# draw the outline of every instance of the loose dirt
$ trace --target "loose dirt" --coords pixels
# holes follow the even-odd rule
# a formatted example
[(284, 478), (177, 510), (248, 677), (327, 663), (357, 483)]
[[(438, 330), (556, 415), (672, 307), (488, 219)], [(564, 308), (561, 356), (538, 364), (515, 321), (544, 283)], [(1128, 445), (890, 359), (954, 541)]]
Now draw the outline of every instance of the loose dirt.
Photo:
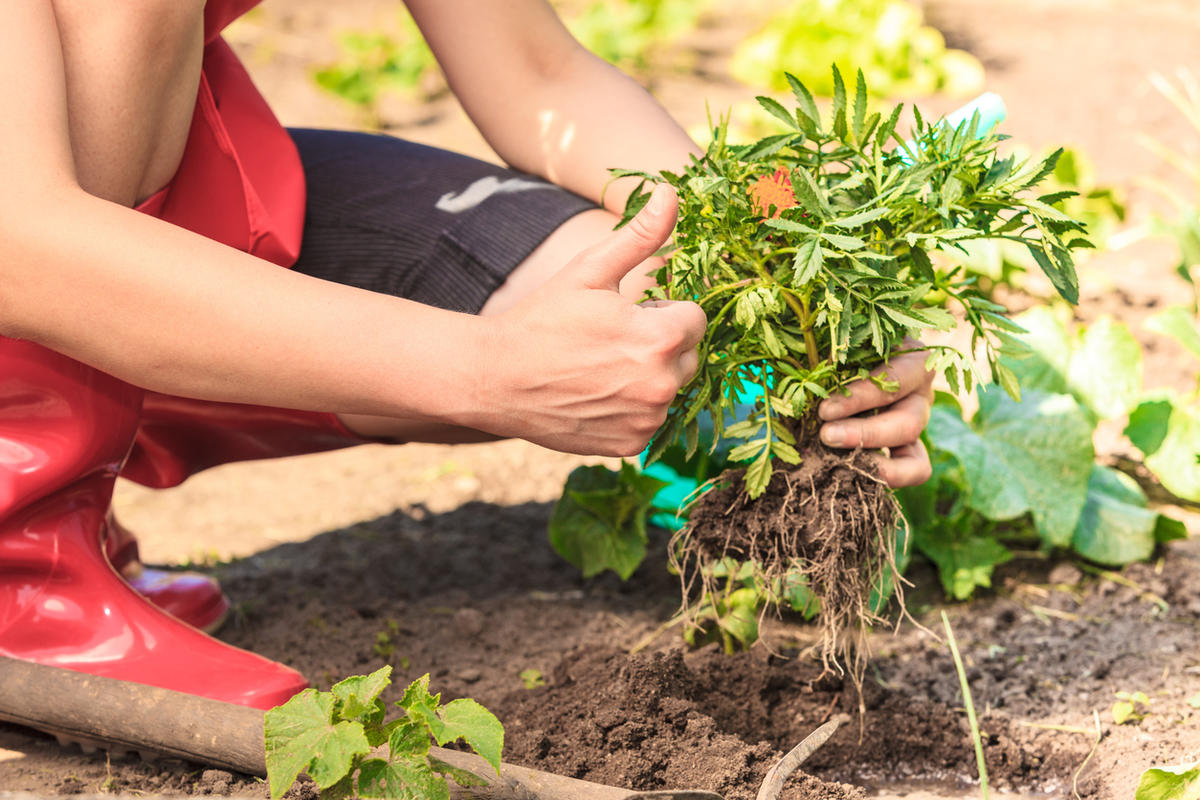
[[(544, 533), (552, 501), (577, 459), (510, 442), (481, 446), (366, 447), (318, 456), (213, 469), (175, 490), (153, 493), (125, 484), (117, 497), (118, 514), (140, 535), (148, 561), (208, 568), (223, 581), (237, 609), (221, 638), (300, 668), (318, 688), (391, 662), (400, 685), (427, 672), (445, 697), (474, 696), (507, 724), (506, 760), (632, 788), (709, 788), (739, 800), (751, 797), (769, 764), (824, 721), (859, 704), (850, 683), (821, 673), (818, 629), (791, 618), (766, 622), (762, 645), (743, 655), (681, 649), (677, 631), (659, 628), (678, 606), (678, 583), (663, 563), (668, 533), (653, 531), (650, 558), (627, 584), (608, 576), (586, 582), (551, 552)], [(1154, 560), (1105, 577), (1053, 559), (1021, 558), (998, 571), (993, 592), (968, 605), (948, 607), (980, 715), (991, 785), (1045, 796), (1127, 800), (1143, 768), (1200, 760), (1200, 712), (1187, 702), (1200, 692), (1200, 543), (1175, 542)], [(1010, 105), (1006, 131), (1032, 148), (1071, 143), (1093, 156), (1099, 179), (1129, 190), (1133, 225), (1144, 223), (1153, 198), (1134, 179), (1170, 173), (1134, 140), (1146, 130), (1167, 141), (1190, 142), (1184, 122), (1149, 88), (1148, 73), (1199, 67), (1200, 16), (1190, 0), (930, 0), (925, 9), (950, 37), (985, 61), (989, 83)], [(875, 632), (863, 691), (866, 714), (840, 729), (788, 786), (785, 798), (851, 798), (894, 785), (974, 794), (974, 758), (953, 663), (944, 644), (924, 629), (907, 623)], [(329, 30), (372, 24), (392, 12), (382, 0), (271, 0), (230, 35), (286, 123), (353, 127), (354, 114), (297, 77), (332, 56)], [(0, 790), (54, 794), (267, 794), (254, 780), (176, 762), (145, 763), (63, 750), (48, 736), (0, 725)], [(1083, 269), (1082, 319), (1113, 313), (1133, 326), (1185, 290), (1171, 272), (1173, 248), (1154, 239), (1095, 259)], [(722, 77), (721, 58), (743, 23), (732, 17), (698, 35), (699, 73), (659, 79), (655, 91), (687, 125), (702, 121), (706, 96), (717, 107), (752, 95)], [(408, 117), (398, 134), (480, 154), (484, 147), (450, 99), (440, 98)], [(919, 565), (910, 571), (909, 610), (930, 629), (944, 605), (934, 573)], [(1160, 345), (1148, 353), (1146, 383), (1179, 387), (1194, 379), (1194, 366), (1178, 352)], [(1116, 691), (1145, 691), (1150, 711), (1138, 724), (1114, 725), (1110, 711)], [(1101, 445), (1111, 460), (1130, 453), (1116, 434)], [(1194, 535), (1200, 534), (1200, 516), (1175, 507)], [(539, 671), (545, 685), (526, 689), (520, 672)], [(922, 106), (942, 112), (958, 102), (938, 99)]]

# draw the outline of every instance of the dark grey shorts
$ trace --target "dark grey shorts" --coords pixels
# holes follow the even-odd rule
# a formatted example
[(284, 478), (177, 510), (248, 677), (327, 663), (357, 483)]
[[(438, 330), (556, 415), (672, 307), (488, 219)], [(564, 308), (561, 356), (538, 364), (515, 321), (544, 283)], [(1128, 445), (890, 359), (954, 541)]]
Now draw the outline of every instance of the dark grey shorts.
[(507, 277), (548, 235), (574, 214), (596, 207), (592, 202), (537, 178), (457, 154), (387, 136), (339, 131), (296, 129), (289, 131), (300, 153), (307, 181), (308, 205), (300, 257), (293, 269), (308, 275), (457, 311), (476, 313)]

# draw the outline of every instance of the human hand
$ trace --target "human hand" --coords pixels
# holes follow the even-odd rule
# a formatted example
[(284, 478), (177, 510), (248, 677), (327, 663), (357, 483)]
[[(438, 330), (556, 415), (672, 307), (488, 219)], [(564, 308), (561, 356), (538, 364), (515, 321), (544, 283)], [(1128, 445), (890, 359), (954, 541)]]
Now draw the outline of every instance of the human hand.
[[(926, 352), (912, 351), (895, 356), (876, 372), (899, 384), (897, 392), (887, 392), (870, 380), (861, 380), (849, 385), (849, 395), (836, 394), (820, 403), (817, 414), (824, 423), (820, 431), (821, 439), (827, 446), (845, 448), (888, 449), (876, 458), (881, 478), (893, 488), (917, 485), (927, 480), (932, 472), (929, 457), (920, 436), (928, 421), (932, 405), (934, 373), (925, 369)], [(907, 339), (907, 344), (914, 348), (922, 347), (919, 342)]]
[(700, 307), (692, 302), (662, 301), (636, 303), (617, 292), (621, 279), (652, 254), (671, 236), (677, 212), (677, 198), (669, 186), (659, 186), (645, 209), (625, 227), (577, 255), (560, 272), (507, 311), (489, 319), (493, 327), (490, 373), (485, 376), (481, 429), (502, 435), (523, 438), (560, 451), (611, 456), (632, 456), (640, 452), (665, 419), (671, 400), (698, 368), (697, 347), (707, 324)]

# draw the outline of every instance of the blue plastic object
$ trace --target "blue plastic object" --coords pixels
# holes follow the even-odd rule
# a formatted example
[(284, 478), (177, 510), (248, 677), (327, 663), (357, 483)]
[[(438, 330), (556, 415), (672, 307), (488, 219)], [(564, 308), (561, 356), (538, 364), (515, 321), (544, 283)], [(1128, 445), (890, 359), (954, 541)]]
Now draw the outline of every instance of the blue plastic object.
[[(696, 475), (681, 475), (669, 464), (659, 461), (643, 468), (644, 473), (667, 483), (654, 497), (654, 505), (661, 509), (675, 509), (674, 513), (666, 511), (654, 514), (649, 518), (652, 524), (674, 530), (680, 529), (687, 520), (679, 513), (699, 487), (699, 481)], [(970, 121), (977, 112), (979, 116), (977, 135), (984, 136), (1005, 119), (1007, 112), (1003, 99), (996, 93), (986, 92), (943, 118), (954, 128)], [(761, 385), (756, 383), (747, 385), (738, 397), (739, 404), (753, 404), (763, 393)], [(703, 439), (704, 421), (702, 419), (701, 449), (707, 449)], [(644, 466), (647, 451), (643, 451), (639, 460)], [(711, 420), (706, 427), (711, 431)], [(914, 143), (908, 142), (910, 150)]]

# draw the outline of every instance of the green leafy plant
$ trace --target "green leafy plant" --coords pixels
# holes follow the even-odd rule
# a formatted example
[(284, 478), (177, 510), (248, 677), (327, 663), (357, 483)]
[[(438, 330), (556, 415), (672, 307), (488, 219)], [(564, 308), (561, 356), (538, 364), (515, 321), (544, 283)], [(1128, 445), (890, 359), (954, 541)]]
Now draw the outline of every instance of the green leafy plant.
[[(1099, 183), (1095, 180), (1093, 163), (1082, 150), (1063, 148), (1046, 183), (1046, 189), (1051, 192), (1069, 191), (1077, 194), (1065, 198), (1057, 205), (1067, 215), (1082, 222), (1088, 230), (1089, 240), (1101, 247), (1115, 234), (1117, 227), (1126, 220), (1126, 203), (1123, 193), (1116, 187)], [(1027, 250), (1018, 243), (1002, 240), (978, 240), (965, 243), (966, 256), (961, 261), (967, 273), (979, 277), (979, 289), (990, 299), (998, 286), (1017, 289), (1027, 294), (1034, 292), (1024, 279), (1025, 274), (1038, 269), (1037, 264)]]
[(978, 60), (967, 52), (947, 48), (942, 33), (924, 23), (919, 9), (905, 0), (787, 0), (768, 16), (758, 31), (742, 41), (734, 52), (730, 68), (734, 77), (752, 86), (782, 90), (789, 88), (781, 65), (789, 65), (796, 76), (818, 95), (832, 96), (835, 90), (826, 66), (834, 63), (848, 75), (853, 68), (862, 69), (871, 88), (881, 97), (925, 95), (940, 91), (963, 95), (978, 91), (983, 83), (983, 69)]
[[(727, 142), (727, 120), (717, 125), (708, 151), (679, 173), (614, 170), (614, 176), (640, 178), (624, 212), (627, 221), (646, 204), (654, 184), (667, 182), (679, 193), (680, 210), (671, 259), (659, 273), (654, 298), (697, 301), (708, 317), (698, 372), (678, 395), (645, 457), (648, 466), (681, 445), (685, 463), (719, 455), (734, 466), (706, 483), (689, 509), (689, 521), (672, 542), (671, 553), (688, 593), (698, 585), (702, 599), (692, 606), (719, 620), (751, 605), (730, 602), (736, 589), (712, 567), (728, 558), (751, 566), (760, 592), (784, 585), (786, 577), (800, 572), (822, 613), (829, 664), (841, 631), (873, 618), (878, 597), (898, 585), (896, 503), (863, 454), (836, 455), (816, 442), (815, 404), (862, 378), (895, 389), (882, 367), (892, 357), (918, 349), (957, 391), (979, 381), (972, 359), (952, 347), (915, 345), (921, 332), (955, 328), (956, 317), (927, 299), (938, 294), (963, 318), (998, 383), (1013, 396), (1020, 392), (1014, 372), (999, 359), (1022, 329), (1004, 317), (1005, 308), (983, 297), (954, 260), (967, 241), (1001, 239), (1023, 245), (1067, 301), (1076, 301), (1078, 289), (1071, 249), (1086, 245), (1081, 225), (1056, 207), (1072, 193), (1031, 194), (1055, 168), (1057, 153), (1037, 163), (997, 155), (1001, 135), (979, 130), (977, 117), (959, 126), (926, 122), (916, 109), (910, 137), (895, 134), (902, 106), (885, 116), (868, 111), (869, 94), (861, 71), (852, 96), (834, 67), (832, 112), (823, 117), (804, 83), (788, 75), (797, 107), (790, 111), (770, 97), (758, 100), (784, 129), (746, 146)], [(556, 535), (579, 552), (590, 531), (568, 523)]]
[(346, 31), (339, 35), (339, 55), (336, 61), (315, 71), (313, 77), (317, 85), (358, 107), (373, 127), (380, 127), (379, 105), (383, 96), (390, 93), (405, 95), (429, 96), (441, 87), (437, 62), (412, 18), (402, 11), (395, 30)]
[[(404, 711), (402, 716), (385, 722), (386, 707), (379, 696), (390, 683), (391, 667), (386, 666), (366, 676), (354, 676), (335, 684), (329, 692), (306, 689), (282, 705), (265, 713), (266, 760), (271, 798), (278, 800), (303, 772), (315, 780), (323, 798), (365, 797), (410, 800), (449, 800), (448, 777), (461, 786), (485, 786), (487, 780), (443, 762), (430, 754), (431, 740), (441, 745), (462, 739), (499, 772), (504, 729), (496, 717), (474, 700), (465, 698), (440, 705), (440, 694), (430, 695), (428, 674), (414, 681), (395, 705)], [(387, 745), (387, 757), (371, 756), (372, 750)]]
[(1012, 558), (1011, 547), (1069, 550), (1097, 564), (1117, 566), (1148, 558), (1158, 544), (1187, 536), (1183, 524), (1149, 508), (1145, 493), (1129, 476), (1096, 462), (1092, 440), (1098, 421), (1137, 412), (1141, 388), (1141, 349), (1125, 325), (1105, 318), (1086, 328), (1068, 329), (1050, 309), (1038, 306), (1014, 319), (1026, 331), (1016, 338), (1026, 349), (1020, 356), (1003, 359), (1026, 390), (1021, 404), (991, 388), (980, 393), (978, 410), (967, 420), (956, 400), (944, 394), (937, 397), (926, 433), (935, 473), (925, 485), (901, 490), (898, 494), (911, 528), (914, 547), (937, 565), (943, 586), (948, 595), (963, 600), (990, 584), (993, 567)]
[(1150, 699), (1143, 691), (1128, 692), (1119, 690), (1116, 694), (1117, 700), (1112, 707), (1111, 711), (1114, 724), (1121, 725), (1140, 722), (1150, 713)]
[(546, 681), (541, 671), (534, 668), (528, 668), (521, 671), (518, 676), (526, 689), (534, 689), (545, 685)]
[(559, 1), (557, 5), (569, 29), (582, 44), (594, 53), (634, 75), (647, 76), (651, 73), (684, 65), (683, 58), (688, 54), (672, 45), (697, 27), (709, 4), (708, 0), (592, 0), (582, 3)]
[(565, 559), (580, 569), (585, 577), (591, 577), (607, 569), (614, 571), (623, 579), (628, 579), (645, 558), (648, 542), (646, 520), (656, 494), (667, 483), (642, 473), (631, 464), (624, 462), (617, 473), (600, 466), (579, 467), (571, 472), (550, 519), (549, 535), (552, 546)]

